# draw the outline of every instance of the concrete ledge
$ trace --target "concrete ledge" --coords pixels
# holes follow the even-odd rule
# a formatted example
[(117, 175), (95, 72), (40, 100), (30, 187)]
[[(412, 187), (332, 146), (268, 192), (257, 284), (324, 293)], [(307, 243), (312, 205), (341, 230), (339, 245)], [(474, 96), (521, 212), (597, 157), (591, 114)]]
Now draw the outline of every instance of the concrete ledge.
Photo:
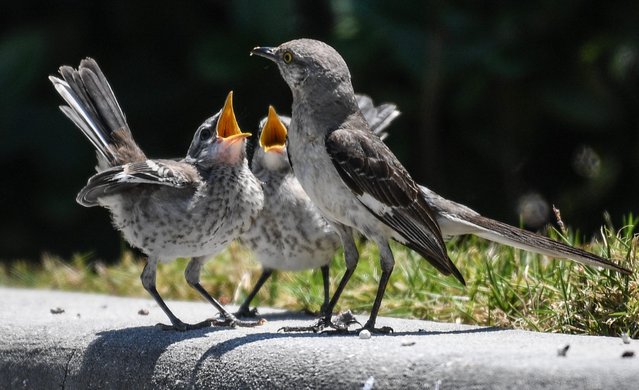
[[(392, 326), (397, 333), (364, 340), (355, 335), (341, 336), (277, 333), (278, 327), (308, 324), (311, 317), (274, 310), (263, 310), (268, 323), (258, 328), (246, 329), (211, 328), (183, 333), (162, 331), (153, 325), (166, 320), (162, 311), (149, 299), (135, 299), (42, 290), (0, 288), (0, 388), (47, 388), (363, 388), (405, 388), (476, 389), (537, 388), (614, 389), (635, 388), (639, 382), (639, 357), (621, 358), (622, 352), (630, 350), (639, 353), (636, 340), (624, 345), (620, 338), (561, 335), (410, 320), (380, 318), (378, 324)], [(212, 316), (215, 310), (206, 303), (184, 302), (167, 302), (182, 320), (193, 322)], [(557, 356), (557, 348), (570, 344), (566, 357)], [(52, 314), (50, 309), (63, 308), (65, 313)], [(146, 317), (137, 313), (141, 308), (150, 311)]]

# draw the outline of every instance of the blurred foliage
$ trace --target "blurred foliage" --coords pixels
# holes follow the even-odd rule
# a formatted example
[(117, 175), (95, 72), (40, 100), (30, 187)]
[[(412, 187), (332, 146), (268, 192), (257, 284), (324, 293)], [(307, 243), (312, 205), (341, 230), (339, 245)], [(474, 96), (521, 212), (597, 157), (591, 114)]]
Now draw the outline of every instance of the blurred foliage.
[(38, 259), (44, 250), (67, 257), (76, 252), (96, 251), (105, 259), (117, 258), (123, 248), (118, 235), (110, 226), (105, 210), (85, 209), (74, 203), (76, 192), (83, 186), (96, 164), (89, 144), (56, 107), (62, 102), (46, 79), (62, 64), (77, 65), (86, 55), (96, 58), (109, 78), (138, 140), (148, 155), (160, 157), (183, 156), (197, 125), (220, 107), (228, 90), (234, 89), (237, 118), (246, 130), (253, 130), (270, 103), (284, 113), (290, 105), (291, 95), (272, 64), (247, 56), (255, 45), (276, 45), (292, 38), (311, 37), (326, 41), (338, 49), (349, 64), (356, 90), (370, 94), (378, 102), (395, 101), (403, 113), (393, 126), (389, 144), (419, 182), (452, 199), (467, 204), (489, 216), (516, 224), (521, 213), (524, 224), (534, 229), (551, 220), (550, 203), (561, 208), (564, 220), (587, 234), (595, 233), (605, 209), (618, 224), (623, 213), (638, 212), (636, 199), (639, 164), (639, 2), (627, 1), (522, 2), (364, 1), (208, 1), (183, 3), (158, 1), (71, 1), (44, 2), (28, 1), (4, 3), (0, 19), (0, 153), (2, 216), (0, 224), (0, 259)]

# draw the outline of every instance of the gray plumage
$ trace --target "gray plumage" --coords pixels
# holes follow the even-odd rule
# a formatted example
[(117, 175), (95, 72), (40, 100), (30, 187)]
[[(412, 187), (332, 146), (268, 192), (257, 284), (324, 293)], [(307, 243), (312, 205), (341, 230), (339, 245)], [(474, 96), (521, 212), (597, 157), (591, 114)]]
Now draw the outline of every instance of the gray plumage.
[[(321, 268), (324, 281), (324, 300), (323, 309), (328, 306), (329, 296), (328, 266), (339, 246), (339, 237), (331, 226), (321, 215), (302, 188), (289, 163), (286, 147), (287, 128), (290, 124), (290, 117), (278, 116), (273, 107), (269, 107), (269, 115), (259, 123), (258, 143), (251, 165), (251, 170), (262, 183), (264, 194), (264, 207), (249, 230), (242, 237), (242, 241), (252, 252), (263, 267), (263, 271), (256, 284), (240, 307), (238, 315), (253, 315), (257, 310), (249, 310), (251, 301), (274, 270), (280, 271), (297, 271), (307, 269)], [(381, 137), (387, 136), (384, 130), (399, 113), (394, 104), (387, 103), (375, 107), (371, 98), (365, 95), (357, 95), (358, 104), (375, 134)]]
[(472, 234), (491, 241), (555, 258), (564, 258), (594, 267), (602, 267), (626, 274), (631, 274), (631, 271), (595, 254), (558, 242), (547, 237), (500, 222), (483, 216), (468, 207), (442, 197), (424, 186), (420, 186), (422, 194), (435, 213), (443, 235), (446, 237)]
[(382, 273), (378, 290), (369, 320), (364, 327), (373, 330), (386, 285), (395, 261), (388, 245), (388, 239), (393, 239), (415, 250), (445, 275), (452, 274), (463, 284), (463, 277), (447, 256), (441, 235), (474, 234), (499, 242), (554, 256), (567, 257), (588, 264), (602, 266), (626, 273), (630, 271), (589, 253), (557, 243), (549, 239), (483, 217), (466, 207), (444, 199), (424, 187), (418, 186), (388, 148), (376, 137), (372, 136), (363, 115), (358, 111), (347, 65), (335, 50), (322, 42), (306, 39), (301, 39), (285, 43), (276, 48), (264, 47), (255, 48), (252, 53), (269, 59), (275, 62), (293, 94), (293, 115), (289, 135), (289, 152), (295, 173), (302, 186), (323, 215), (336, 227), (344, 247), (347, 270), (328, 308), (326, 317), (313, 329), (318, 329), (330, 324), (330, 314), (357, 264), (358, 254), (352, 238), (351, 228), (356, 229), (375, 242), (379, 248)]
[(369, 96), (361, 94), (356, 94), (357, 104), (369, 127), (370, 131), (377, 135), (381, 140), (385, 140), (388, 136), (386, 129), (400, 114), (400, 112), (395, 104), (391, 103), (385, 103), (375, 106), (374, 102)]
[(68, 105), (60, 108), (96, 147), (98, 159), (97, 173), (78, 194), (77, 201), (85, 207), (102, 206), (110, 211), (113, 223), (131, 245), (140, 249), (149, 257), (141, 277), (143, 284), (169, 318), (174, 329), (183, 330), (211, 325), (211, 320), (192, 325), (183, 323), (168, 308), (156, 290), (155, 284), (157, 264), (181, 257), (192, 257), (185, 272), (187, 282), (216, 307), (223, 317), (222, 325), (253, 325), (248, 323), (239, 322), (202, 288), (199, 282), (200, 270), (205, 260), (218, 252), (247, 229), (262, 207), (263, 195), (259, 184), (250, 171), (245, 156), (245, 139), (249, 134), (239, 132), (232, 108), (232, 93), (228, 97), (223, 109), (203, 123), (196, 131), (186, 157), (180, 160), (148, 160), (133, 139), (124, 115), (107, 80), (95, 61), (89, 58), (82, 61), (77, 71), (65, 65), (59, 69), (63, 79), (51, 76), (50, 80)]
[(319, 41), (305, 39), (287, 42), (276, 48), (256, 48), (251, 52), (276, 62), (293, 95), (292, 119), (289, 131), (289, 154), (295, 174), (309, 197), (327, 220), (331, 222), (340, 236), (344, 249), (347, 268), (318, 328), (331, 324), (332, 311), (357, 264), (360, 256), (353, 240), (353, 228), (375, 242), (379, 249), (382, 272), (378, 290), (369, 319), (364, 327), (373, 330), (386, 286), (394, 265), (394, 259), (388, 243), (390, 239), (409, 245), (445, 274), (453, 274), (463, 283), (463, 278), (448, 256), (435, 216), (420, 194), (420, 189), (390, 150), (378, 137), (372, 134), (366, 121), (359, 109), (351, 83), (348, 68), (339, 54), (329, 46)]

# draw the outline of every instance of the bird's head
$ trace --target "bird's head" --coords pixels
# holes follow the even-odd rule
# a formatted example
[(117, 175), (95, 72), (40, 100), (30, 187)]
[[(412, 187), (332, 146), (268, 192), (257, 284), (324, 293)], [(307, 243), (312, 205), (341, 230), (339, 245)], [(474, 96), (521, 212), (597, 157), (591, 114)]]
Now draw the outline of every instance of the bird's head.
[(245, 133), (241, 132), (234, 113), (232, 98), (233, 94), (231, 90), (227, 96), (224, 106), (219, 112), (205, 121), (197, 130), (194, 136), (187, 154), (187, 159), (198, 165), (205, 167), (209, 167), (215, 164), (227, 164), (232, 165), (237, 164), (243, 161), (245, 157), (245, 150), (246, 138), (251, 136), (251, 133)]
[(286, 149), (287, 135), (287, 128), (290, 123), (290, 118), (278, 115), (273, 107), (269, 106), (268, 116), (260, 121), (259, 130), (259, 146), (255, 151), (253, 159), (253, 169), (266, 169), (270, 171), (286, 171), (290, 170), (290, 166)]
[(284, 79), (294, 93), (313, 94), (317, 91), (348, 87), (352, 91), (350, 72), (345, 62), (339, 53), (330, 46), (320, 41), (309, 39), (298, 39), (284, 43), (277, 47), (256, 47), (251, 51), (251, 55), (257, 55), (269, 59), (277, 64), (281, 74)]

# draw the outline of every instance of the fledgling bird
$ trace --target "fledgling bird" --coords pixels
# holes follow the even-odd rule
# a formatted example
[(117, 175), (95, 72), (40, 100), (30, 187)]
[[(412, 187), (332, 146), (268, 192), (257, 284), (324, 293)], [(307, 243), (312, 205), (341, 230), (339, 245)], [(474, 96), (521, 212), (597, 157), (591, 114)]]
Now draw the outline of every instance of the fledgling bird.
[[(387, 283), (394, 267), (394, 258), (387, 242), (392, 239), (412, 248), (445, 275), (452, 274), (464, 285), (464, 278), (447, 255), (442, 236), (442, 229), (448, 229), (447, 234), (477, 234), (494, 240), (495, 234), (486, 227), (486, 220), (463, 206), (447, 201), (415, 183), (400, 162), (379, 138), (372, 135), (357, 105), (348, 68), (342, 57), (330, 46), (322, 42), (309, 39), (300, 39), (287, 42), (277, 47), (256, 47), (250, 52), (275, 62), (293, 94), (292, 117), (288, 135), (288, 151), (295, 174), (303, 188), (325, 218), (333, 224), (342, 241), (347, 269), (325, 312), (325, 316), (318, 324), (306, 329), (317, 331), (331, 325), (331, 314), (345, 286), (356, 267), (359, 255), (352, 237), (353, 228), (375, 242), (379, 249), (382, 272), (371, 314), (363, 329), (385, 332), (393, 330), (387, 327), (375, 329), (375, 323)], [(625, 273), (631, 272), (595, 255), (585, 258), (576, 256), (575, 260), (608, 268)], [(503, 228), (502, 224), (497, 226), (502, 239), (512, 244), (514, 232)]]
[[(76, 70), (66, 65), (59, 69), (62, 79), (50, 76), (50, 81), (67, 104), (60, 107), (64, 114), (71, 119), (95, 147), (98, 163), (95, 174), (77, 196), (77, 202), (86, 207), (101, 206), (109, 210), (114, 225), (132, 246), (141, 249), (148, 258), (141, 276), (142, 284), (170, 319), (171, 326), (159, 324), (165, 329), (186, 330), (205, 327), (213, 324), (235, 326), (255, 326), (254, 322), (239, 321), (200, 285), (200, 272), (205, 260), (220, 251), (247, 229), (263, 206), (263, 195), (260, 185), (249, 169), (245, 154), (246, 137), (251, 134), (241, 132), (236, 120), (232, 104), (232, 91), (228, 96), (222, 110), (206, 120), (198, 127), (185, 158), (179, 160), (161, 159), (148, 159), (134, 141), (125, 117), (106, 78), (95, 61), (87, 57)], [(178, 257), (191, 257), (185, 271), (186, 281), (219, 311), (223, 320), (206, 320), (196, 324), (186, 324), (176, 317), (167, 306), (156, 289), (156, 271), (158, 263), (171, 261)]]
[[(295, 176), (289, 162), (286, 148), (287, 128), (291, 122), (289, 117), (279, 116), (271, 105), (267, 116), (259, 124), (258, 143), (251, 164), (251, 170), (262, 183), (264, 195), (264, 207), (252, 226), (241, 238), (242, 243), (248, 247), (263, 266), (263, 270), (254, 287), (241, 305), (236, 315), (243, 316), (251, 316), (257, 313), (256, 309), (250, 310), (250, 303), (274, 271), (295, 271), (320, 268), (323, 276), (324, 300), (320, 314), (329, 304), (329, 265), (339, 246), (339, 237), (330, 225), (321, 215), (304, 191)], [(387, 103), (375, 106), (371, 98), (365, 95), (357, 95), (358, 105), (365, 116), (372, 131), (380, 137), (387, 137), (385, 129), (399, 113), (394, 104)]]

